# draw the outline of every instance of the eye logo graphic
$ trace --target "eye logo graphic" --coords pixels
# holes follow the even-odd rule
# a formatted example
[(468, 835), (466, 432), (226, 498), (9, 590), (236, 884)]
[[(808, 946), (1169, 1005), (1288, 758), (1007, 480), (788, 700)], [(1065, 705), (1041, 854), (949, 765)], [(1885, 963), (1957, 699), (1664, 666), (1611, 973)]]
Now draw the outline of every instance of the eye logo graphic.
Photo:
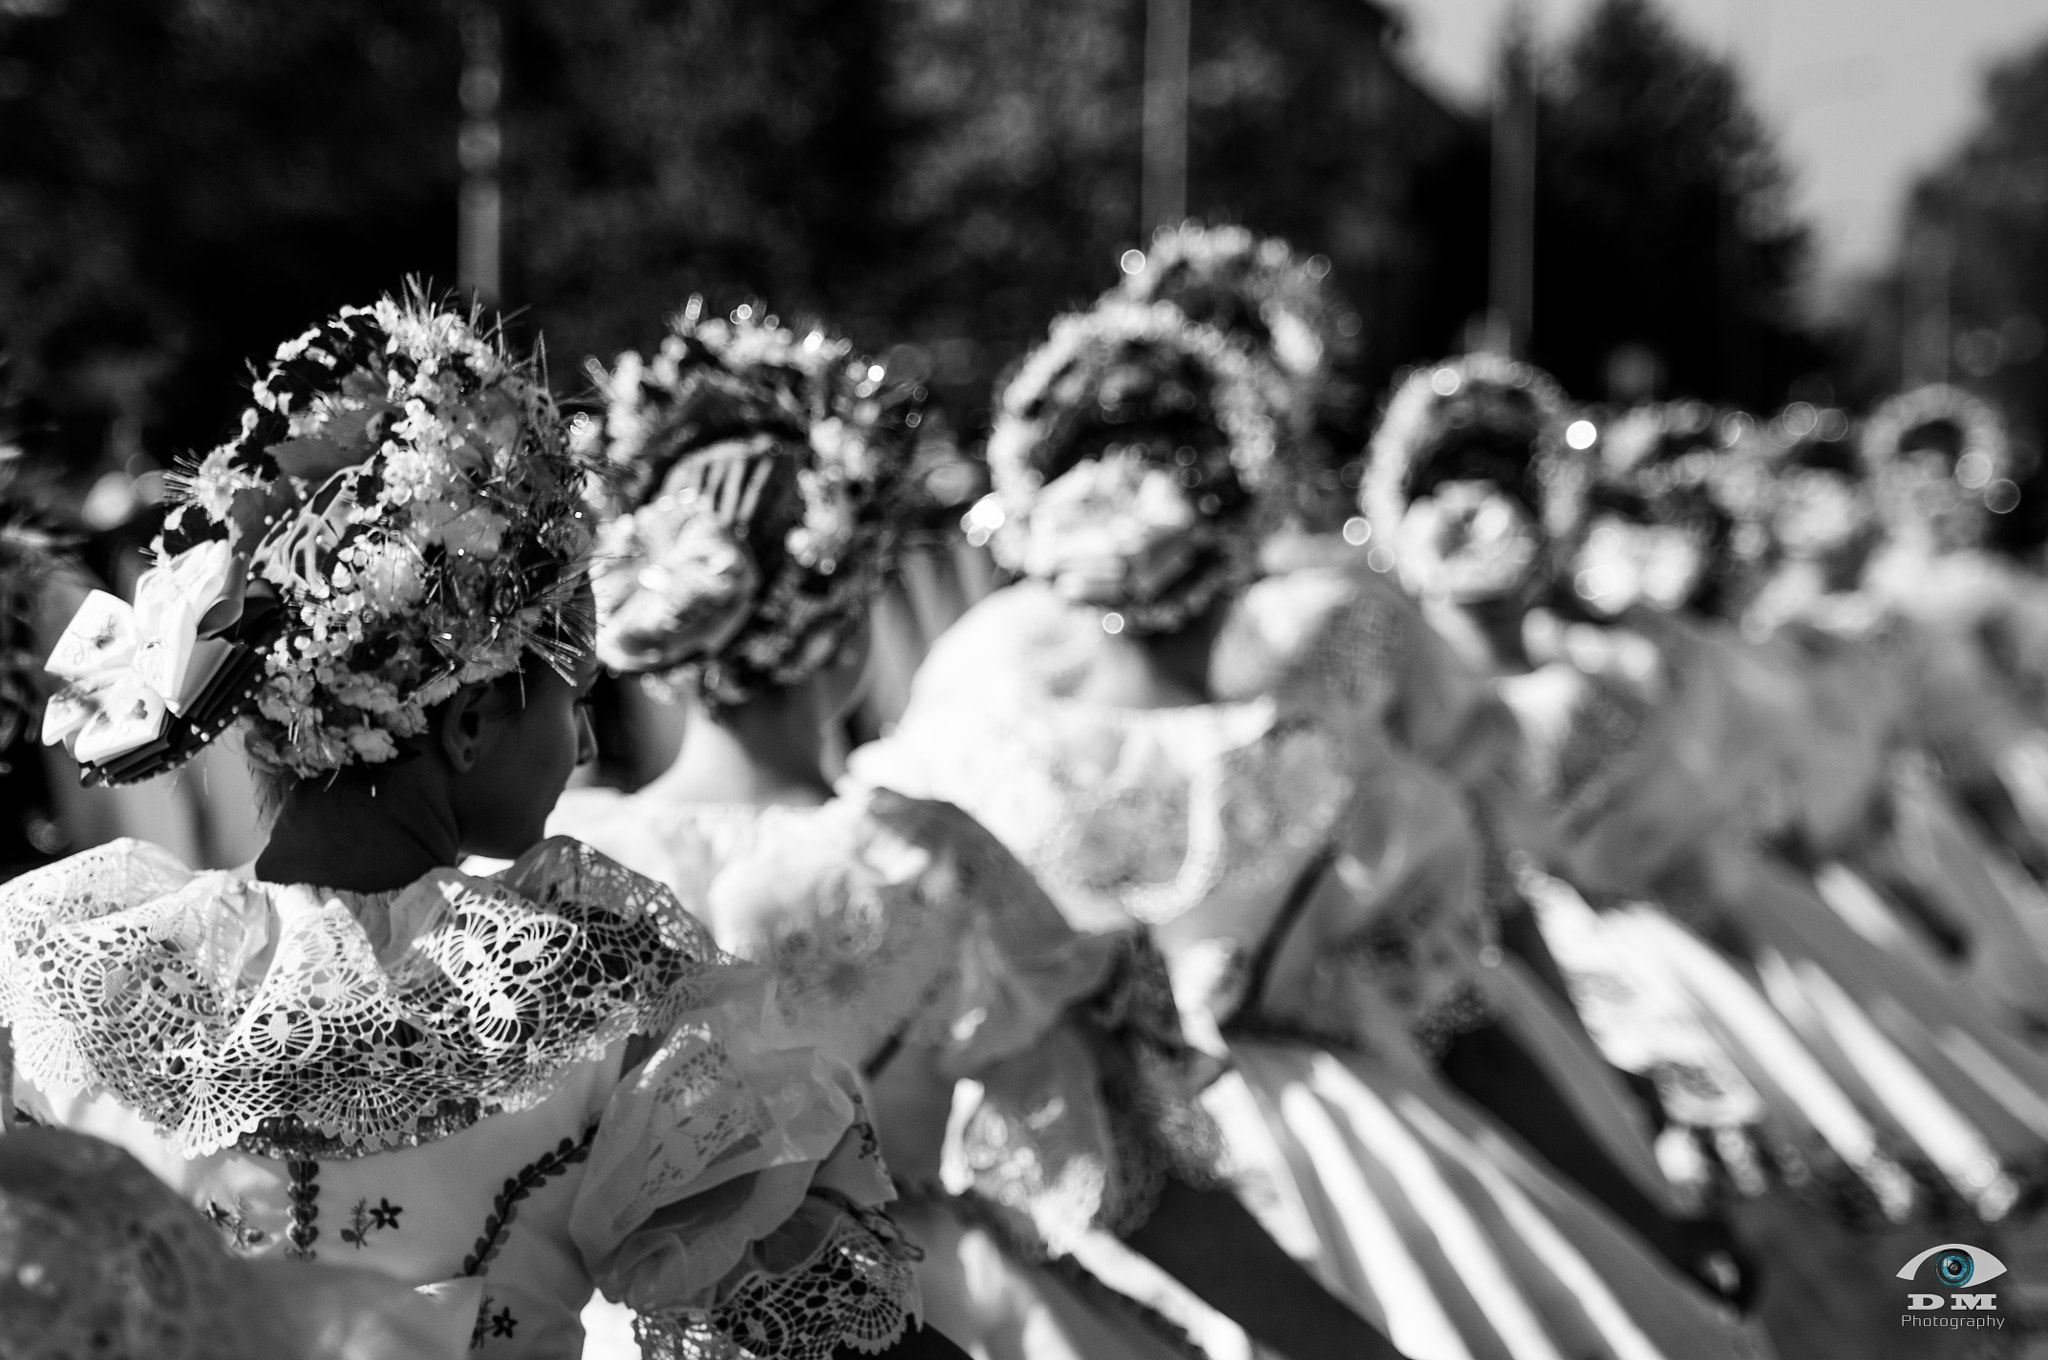
[(2007, 1266), (1990, 1252), (1968, 1244), (1952, 1243), (1929, 1248), (1916, 1255), (1897, 1272), (1898, 1278), (1914, 1282), (1932, 1260), (1934, 1284), (1951, 1292), (1945, 1293), (1912, 1292), (1906, 1296), (1906, 1313), (1901, 1319), (1901, 1326), (1951, 1328), (2002, 1328), (2005, 1319), (1998, 1316), (1998, 1296), (1991, 1292), (1972, 1292), (2007, 1272)]
[(2008, 1267), (1993, 1254), (1980, 1248), (1965, 1244), (1945, 1244), (1922, 1251), (1897, 1272), (1899, 1279), (1913, 1280), (1927, 1261), (1933, 1257), (1938, 1284), (1955, 1290), (1974, 1283), (1981, 1284), (2006, 1273)]

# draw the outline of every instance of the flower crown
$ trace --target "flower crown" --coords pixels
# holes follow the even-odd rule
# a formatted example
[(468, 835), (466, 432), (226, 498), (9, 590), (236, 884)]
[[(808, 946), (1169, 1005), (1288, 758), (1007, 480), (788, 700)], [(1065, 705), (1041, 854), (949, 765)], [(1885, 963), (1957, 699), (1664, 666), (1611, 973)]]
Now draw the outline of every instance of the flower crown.
[[(1882, 509), (1895, 523), (1911, 517), (1945, 513), (1959, 519), (1956, 536), (1974, 543), (1985, 537), (1989, 515), (2010, 513), (2020, 503), (2011, 447), (2003, 421), (1992, 406), (1966, 391), (1947, 384), (1932, 384), (1889, 398), (1874, 411), (1865, 425), (1859, 447), (1863, 462), (1876, 486)], [(1896, 473), (1906, 455), (1906, 445), (1915, 434), (1943, 424), (1954, 428), (1961, 445), (1940, 506), (1911, 505)]]
[(1127, 254), (1126, 273), (1115, 294), (1136, 303), (1171, 302), (1193, 321), (1246, 340), (1260, 357), (1276, 365), (1289, 389), (1288, 435), (1310, 447), (1287, 464), (1301, 481), (1295, 492), (1305, 512), (1359, 481), (1363, 455), (1339, 454), (1360, 442), (1358, 434), (1343, 435), (1344, 415), (1357, 404), (1357, 394), (1345, 375), (1357, 357), (1361, 320), (1328, 285), (1329, 261), (1319, 256), (1303, 261), (1282, 238), (1259, 236), (1242, 226), (1189, 223), (1159, 229), (1147, 251)]
[(1689, 527), (1701, 534), (1705, 561), (1690, 607), (1716, 613), (1735, 609), (1753, 588), (1768, 546), (1760, 525), (1754, 523), (1750, 508), (1757, 499), (1754, 464), (1731, 447), (1730, 427), (1703, 401), (1680, 401), (1635, 407), (1615, 419), (1602, 434), (1600, 467), (1587, 490), (1588, 519), (1603, 508), (1647, 524)]
[[(1028, 355), (1003, 393), (987, 452), (996, 491), (969, 515), (970, 536), (988, 538), (1004, 565), (1057, 583), (1091, 582), (1068, 592), (1113, 609), (1117, 626), (1155, 633), (1176, 629), (1250, 575), (1263, 523), (1259, 510), (1279, 478), (1280, 423), (1287, 396), (1276, 373), (1210, 327), (1192, 323), (1175, 306), (1110, 300), (1054, 321), (1048, 340)], [(1219, 438), (1204, 449), (1195, 442), (1205, 430)]]
[(254, 388), (238, 434), (173, 480), (173, 505), (132, 605), (97, 591), (74, 618), (48, 665), (70, 683), (47, 710), (45, 740), (65, 740), (91, 779), (123, 783), (174, 768), (247, 713), (247, 752), (258, 767), (307, 778), (399, 757), (401, 741), (427, 731), (429, 710), (463, 686), (515, 672), (530, 652), (563, 671), (588, 650), (590, 619), (583, 586), (589, 534), (584, 475), (536, 364), (513, 358), (500, 334), (413, 293), (342, 311), (281, 348)]
[[(882, 366), (856, 354), (849, 342), (815, 326), (799, 335), (748, 305), (724, 319), (704, 317), (701, 299), (694, 297), (650, 361), (628, 352), (609, 371), (591, 366), (607, 406), (601, 443), (618, 482), (615, 515), (602, 529), (594, 576), (600, 615), (598, 656), (616, 671), (647, 676), (659, 692), (686, 685), (712, 705), (732, 707), (770, 688), (798, 683), (832, 661), (859, 624), (894, 564), (922, 391), (888, 379)], [(751, 532), (758, 518), (779, 509), (793, 522), (779, 543), (763, 546)]]
[(1456, 468), (1470, 445), (1491, 444), (1472, 471), (1499, 484), (1529, 505), (1552, 543), (1568, 543), (1580, 526), (1590, 468), (1586, 459), (1573, 456), (1560, 437), (1569, 407), (1564, 394), (1553, 379), (1532, 365), (1479, 351), (1410, 371), (1395, 389), (1372, 441), (1359, 504), (1383, 541), (1391, 543), (1410, 501), (1443, 471)]

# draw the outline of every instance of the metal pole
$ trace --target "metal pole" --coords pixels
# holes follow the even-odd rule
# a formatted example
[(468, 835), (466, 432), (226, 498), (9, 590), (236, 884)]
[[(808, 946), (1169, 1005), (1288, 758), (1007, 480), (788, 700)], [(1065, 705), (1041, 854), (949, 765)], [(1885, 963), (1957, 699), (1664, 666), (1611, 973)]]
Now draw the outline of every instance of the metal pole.
[(1534, 248), (1536, 205), (1536, 104), (1532, 62), (1534, 36), (1527, 3), (1515, 3), (1506, 16), (1497, 71), (1492, 144), (1492, 212), (1490, 265), (1489, 348), (1514, 357), (1524, 355), (1534, 320)]
[(1146, 233), (1181, 222), (1187, 213), (1188, 123), (1188, 77), (1192, 0), (1148, 0), (1145, 51), (1141, 212)]
[(464, 175), (458, 206), (458, 288), (486, 305), (495, 306), (502, 301), (502, 191), (499, 176), (503, 144), (498, 115), (503, 83), (501, 24), (497, 12), (484, 4), (471, 7), (462, 20), (464, 63), (459, 90), (464, 116), (458, 136), (458, 156)]
[(1925, 220), (1912, 232), (1906, 254), (1902, 370), (1907, 387), (1948, 380), (1951, 344), (1951, 314), (1950, 289), (1954, 244), (1947, 226), (1938, 220)]

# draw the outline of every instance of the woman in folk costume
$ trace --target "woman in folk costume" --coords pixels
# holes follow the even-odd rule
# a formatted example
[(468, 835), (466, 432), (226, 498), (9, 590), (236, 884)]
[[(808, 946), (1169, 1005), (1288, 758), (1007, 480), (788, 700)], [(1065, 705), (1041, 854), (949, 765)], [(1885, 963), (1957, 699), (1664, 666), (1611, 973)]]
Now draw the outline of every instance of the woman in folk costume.
[(990, 457), (1004, 511), (1003, 552), (1028, 578), (977, 605), (933, 651), (897, 733), (854, 756), (855, 773), (962, 802), (1035, 871), (1071, 921), (1094, 928), (1142, 922), (1167, 957), (1186, 1025), (1236, 1067), (1210, 1094), (1232, 1159), (1278, 1232), (1413, 1356), (1745, 1355), (1752, 1343), (1716, 1306), (1438, 1080), (1414, 1036), (1453, 1028), (1476, 990), (1471, 973), (1485, 933), (1472, 892), (1469, 836), (1456, 795), (1386, 743), (1372, 717), (1380, 670), (1357, 647), (1303, 648), (1286, 677), (1231, 695), (1217, 633), (1241, 622), (1230, 608), (1257, 569), (1261, 494), (1279, 474), (1278, 402), (1264, 373), (1223, 336), (1164, 305), (1106, 304), (1060, 321), (1005, 391)]
[[(1714, 502), (1717, 450), (1676, 437), (1631, 471), (1578, 495), (1595, 468), (1545, 466), (1542, 446), (1475, 483), (1430, 467), (1428, 440), (1411, 466), (1375, 465), (1374, 513), (1412, 554), (1402, 567), (1426, 580), (1449, 515), (1549, 518), (1548, 543), (1530, 539), (1527, 554), (1543, 571), (1513, 607), (1441, 611), (1447, 625), (1488, 644), (1526, 738), (1501, 782), (1503, 805), (1518, 807), (1526, 855), (1516, 870), (1591, 1029), (1615, 1061), (1657, 1076), (1675, 1124), (1713, 1135), (1670, 1145), (1739, 1198), (1730, 1211), (1748, 1244), (1773, 1261), (1761, 1312), (1786, 1351), (1803, 1350), (1817, 1331), (1854, 1336), (1875, 1355), (1890, 1347), (1877, 1262), (1901, 1240), (1843, 1230), (1794, 1194), (1801, 1190), (1856, 1226), (1996, 1217), (2008, 1209), (2032, 1139), (1949, 1059), (1878, 1037), (1837, 984), (1872, 1002), (1861, 962), (1831, 973), (1832, 962), (1868, 956), (1806, 882), (1749, 848), (1786, 736), (1778, 716), (1800, 702), (1732, 637), (1678, 618), (1727, 586), (1732, 517)], [(1999, 1045), (1982, 1017), (1951, 1013), (1940, 995), (1909, 982), (1901, 995), (1915, 1013)], [(1715, 1118), (1687, 1120), (1685, 1107), (1698, 1102)], [(1518, 487), (1536, 506), (1507, 503)]]
[(829, 731), (859, 698), (871, 610), (898, 549), (918, 410), (910, 392), (826, 331), (793, 332), (747, 308), (718, 320), (693, 303), (649, 361), (627, 354), (600, 382), (609, 403), (604, 440), (621, 498), (596, 555), (600, 657), (692, 714), (670, 771), (631, 796), (591, 789), (565, 795), (550, 824), (705, 903), (721, 944), (774, 968), (789, 1025), (867, 1076), (883, 1150), (911, 1195), (897, 1215), (924, 1255), (918, 1270), (930, 1318), (975, 1354), (991, 1357), (1173, 1356), (1189, 1338), (1215, 1353), (1244, 1352), (1245, 1332), (1297, 1359), (1393, 1353), (1391, 1347), (1276, 1248), (1215, 1177), (1216, 1140), (1198, 1099), (1209, 1065), (1183, 1043), (1165, 975), (1140, 931), (1078, 934), (1000, 844), (956, 808), (879, 791), (834, 796), (825, 769)]
[[(1384, 656), (1395, 668), (1380, 720), (1396, 742), (1456, 778), (1463, 770), (1462, 756), (1501, 720), (1483, 676), (1468, 669), (1421, 620), (1396, 578), (1367, 566), (1372, 527), (1358, 512), (1355, 495), (1365, 473), (1365, 432), (1354, 427), (1366, 401), (1349, 376), (1357, 356), (1360, 320), (1331, 286), (1326, 259), (1301, 260), (1283, 241), (1238, 227), (1189, 223), (1161, 230), (1110, 296), (1144, 304), (1169, 302), (1194, 321), (1220, 331), (1269, 364), (1284, 398), (1281, 428), (1290, 450), (1264, 512), (1270, 533), (1261, 550), (1261, 567), (1270, 578), (1251, 589), (1321, 600), (1323, 610), (1370, 613), (1398, 635)], [(1301, 610), (1246, 608), (1247, 616), (1297, 617)], [(1247, 634), (1244, 643), (1285, 649), (1288, 640)]]
[(1776, 821), (1758, 831), (1775, 854), (1811, 875), (1826, 901), (1868, 939), (1939, 978), (1960, 980), (2005, 1025), (2030, 1036), (2048, 1019), (2048, 939), (2039, 936), (2040, 896), (2025, 867), (2039, 843), (2029, 832), (2030, 757), (2048, 744), (2003, 665), (2014, 657), (2037, 609), (2029, 584), (1961, 545), (1970, 517), (1935, 479), (1872, 456), (1873, 445), (1895, 444), (1900, 432), (1882, 412), (1861, 453), (1843, 439), (1789, 438), (1762, 460), (1772, 496), (1753, 483), (1743, 496), (1745, 527), (1767, 555), (1762, 596), (1748, 612), (1750, 651), (1788, 677), (1801, 702), (1779, 707), (1775, 747), (1783, 766), (1765, 804)]
[[(185, 474), (135, 605), (93, 595), (48, 663), (70, 686), (51, 701), (45, 726), (98, 780), (139, 780), (175, 766), (237, 721), (278, 813), (253, 871), (195, 873), (153, 845), (121, 840), (19, 878), (0, 890), (0, 1018), (12, 1027), (20, 1114), (118, 1143), (209, 1218), (239, 1253), (306, 1271), (362, 1266), (439, 1299), (457, 1354), (573, 1358), (583, 1343), (577, 1316), (595, 1287), (638, 1308), (647, 1355), (820, 1357), (843, 1351), (957, 1352), (911, 1322), (916, 1299), (908, 1252), (880, 1208), (892, 1193), (863, 1118), (853, 1073), (780, 1034), (764, 973), (729, 959), (671, 893), (567, 839), (541, 840), (545, 817), (589, 739), (579, 704), (592, 676), (584, 474), (537, 371), (472, 322), (415, 297), (344, 310), (282, 348), (256, 385), (239, 434)], [(481, 878), (455, 868), (467, 852), (517, 857), (505, 873)]]
[(1985, 829), (2038, 878), (2048, 876), (2048, 594), (2037, 576), (1990, 551), (1988, 543), (1996, 518), (2018, 507), (2012, 444), (1997, 413), (1984, 401), (1953, 387), (1939, 385), (1901, 394), (1882, 404), (1865, 423), (1858, 446), (1886, 537), (1864, 574), (1861, 587), (1918, 636), (1919, 735)]
[[(1274, 522), (1260, 554), (1264, 577), (1247, 588), (1219, 642), (1218, 669), (1238, 695), (1275, 686), (1306, 659), (1338, 649), (1373, 678), (1362, 686), (1392, 742), (1462, 787), (1484, 774), (1481, 758), (1516, 730), (1484, 673), (1465, 664), (1424, 620), (1414, 599), (1400, 588), (1355, 501), (1366, 463), (1336, 456), (1357, 397), (1345, 378), (1358, 326), (1327, 282), (1326, 262), (1298, 260), (1283, 242), (1237, 228), (1188, 225), (1161, 232), (1121, 284), (1121, 294), (1140, 301), (1164, 300), (1240, 342), (1252, 359), (1268, 361), (1285, 394), (1283, 475), (1265, 513)], [(1653, 1154), (1643, 1101), (1602, 1061), (1563, 995), (1565, 989), (1528, 911), (1496, 872), (1487, 875), (1489, 926), (1501, 944), (1474, 973), (1484, 988), (1468, 1000), (1455, 1027), (1432, 1026), (1417, 1036), (1453, 1085), (1503, 1120), (1679, 1265), (1719, 1291), (1746, 1292), (1726, 1231), (1673, 1191)], [(1544, 1077), (1528, 1081), (1532, 1061)], [(1484, 800), (1470, 809), (1484, 819)]]

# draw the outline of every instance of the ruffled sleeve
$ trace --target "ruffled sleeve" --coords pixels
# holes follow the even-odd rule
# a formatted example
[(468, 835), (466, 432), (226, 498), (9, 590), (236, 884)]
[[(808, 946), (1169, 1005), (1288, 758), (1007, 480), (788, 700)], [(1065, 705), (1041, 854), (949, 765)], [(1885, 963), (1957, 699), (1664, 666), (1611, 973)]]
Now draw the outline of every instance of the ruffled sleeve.
[(1287, 919), (1262, 956), (1253, 960), (1238, 1025), (1308, 1033), (1350, 1046), (1377, 1047), (1396, 1034), (1427, 1049), (1490, 1016), (1483, 980), (1484, 960), (1497, 951), (1495, 922), (1480, 892), (1481, 847), (1459, 791), (1411, 757), (1385, 749), (1365, 764), (1354, 798), (1325, 856), (1311, 863), (1292, 890)]
[[(642, 1315), (643, 1347), (654, 1356), (723, 1357), (746, 1353), (763, 1360), (821, 1360), (842, 1343), (879, 1351), (899, 1336), (918, 1307), (909, 1255), (880, 1209), (894, 1194), (869, 1130), (854, 1073), (794, 1039), (780, 1023), (769, 974), (727, 961), (709, 986), (701, 976), (633, 1050), (625, 1071), (600, 1113), (569, 1224), (570, 1235), (601, 1291)], [(709, 952), (703, 927), (664, 888), (567, 840), (552, 855), (522, 859), (504, 879), (528, 897), (620, 900), (641, 904), (698, 954)]]
[(1147, 1221), (1169, 1176), (1199, 1187), (1220, 1184), (1221, 1141), (1199, 1098), (1216, 1067), (1185, 1042), (1164, 965), (1143, 935), (1125, 935), (1115, 970), (1100, 988), (1069, 1009), (1058, 1025), (1030, 1047), (986, 1065), (957, 1084), (941, 1174), (949, 1192), (972, 1195), (1008, 1220), (1012, 1238), (1055, 1255), (1069, 1251), (1090, 1230), (1128, 1237)]

